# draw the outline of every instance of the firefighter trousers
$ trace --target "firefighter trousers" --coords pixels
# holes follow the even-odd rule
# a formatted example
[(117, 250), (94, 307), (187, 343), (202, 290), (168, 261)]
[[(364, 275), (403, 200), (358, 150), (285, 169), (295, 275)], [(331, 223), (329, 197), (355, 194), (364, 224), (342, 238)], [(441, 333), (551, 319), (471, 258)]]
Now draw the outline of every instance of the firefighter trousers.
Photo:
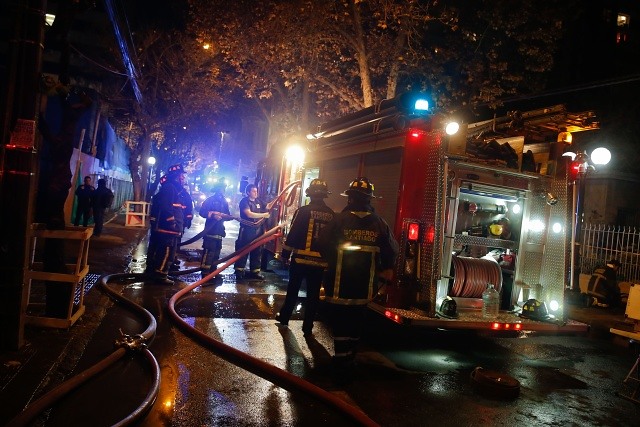
[(304, 280), (306, 285), (307, 295), (302, 328), (304, 333), (308, 334), (312, 332), (313, 324), (317, 310), (324, 267), (313, 266), (297, 263), (294, 258), (289, 269), (289, 279), (285, 301), (279, 312), (279, 316), (282, 323), (287, 323), (295, 307), (303, 280)]
[(332, 329), (334, 344), (334, 363), (338, 368), (346, 366), (352, 366), (355, 362), (355, 358), (360, 340), (365, 320), (367, 307), (364, 305), (351, 305), (329, 304), (330, 322)]
[(220, 237), (205, 236), (203, 240), (203, 254), (201, 264), (202, 271), (210, 273), (216, 269), (217, 269), (217, 262), (220, 257), (222, 246), (222, 238)]

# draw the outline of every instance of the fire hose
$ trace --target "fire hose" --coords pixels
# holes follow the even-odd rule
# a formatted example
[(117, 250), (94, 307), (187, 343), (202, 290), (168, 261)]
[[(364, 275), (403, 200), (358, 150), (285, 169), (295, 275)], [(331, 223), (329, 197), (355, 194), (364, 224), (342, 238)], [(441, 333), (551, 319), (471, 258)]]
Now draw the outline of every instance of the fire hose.
[(228, 260), (208, 275), (182, 289), (172, 296), (169, 302), (169, 314), (183, 331), (226, 360), (289, 391), (302, 392), (321, 401), (348, 417), (353, 421), (364, 426), (374, 426), (378, 425), (357, 408), (317, 386), (299, 377), (221, 342), (192, 327), (176, 312), (175, 306), (181, 297), (203, 284), (235, 262), (238, 258), (269, 241), (281, 236), (280, 227), (275, 227), (256, 239), (243, 249), (234, 253)]
[(99, 280), (102, 289), (119, 302), (123, 303), (142, 317), (146, 319), (149, 325), (145, 331), (140, 334), (133, 336), (122, 334), (121, 339), (116, 341), (115, 345), (117, 349), (112, 353), (96, 364), (64, 382), (42, 396), (28, 406), (8, 423), (6, 427), (15, 427), (27, 425), (35, 419), (41, 412), (51, 407), (69, 393), (104, 371), (129, 354), (142, 354), (151, 368), (153, 378), (152, 385), (145, 398), (133, 412), (119, 422), (114, 426), (127, 426), (139, 422), (151, 409), (158, 395), (160, 384), (160, 367), (154, 356), (147, 348), (155, 336), (157, 327), (157, 322), (151, 313), (137, 304), (109, 288), (107, 284), (111, 279), (120, 278), (139, 277), (139, 274), (116, 274), (102, 276)]

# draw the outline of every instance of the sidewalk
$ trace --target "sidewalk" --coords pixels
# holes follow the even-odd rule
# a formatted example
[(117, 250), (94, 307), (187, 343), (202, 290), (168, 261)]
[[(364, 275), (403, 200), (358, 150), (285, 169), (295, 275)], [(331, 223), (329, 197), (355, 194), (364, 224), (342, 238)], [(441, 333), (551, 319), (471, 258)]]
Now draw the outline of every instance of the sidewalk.
[(0, 425), (4, 425), (17, 413), (51, 387), (64, 381), (82, 355), (87, 344), (100, 324), (107, 310), (113, 304), (107, 295), (97, 289), (93, 288), (99, 276), (125, 272), (135, 255), (135, 250), (147, 233), (147, 228), (124, 226), (124, 215), (120, 214), (105, 223), (102, 236), (90, 238), (88, 259), (89, 271), (84, 302), (86, 311), (70, 329), (39, 328), (28, 326), (24, 328), (25, 344), (19, 351), (0, 351), (0, 399), (3, 403), (0, 407)]

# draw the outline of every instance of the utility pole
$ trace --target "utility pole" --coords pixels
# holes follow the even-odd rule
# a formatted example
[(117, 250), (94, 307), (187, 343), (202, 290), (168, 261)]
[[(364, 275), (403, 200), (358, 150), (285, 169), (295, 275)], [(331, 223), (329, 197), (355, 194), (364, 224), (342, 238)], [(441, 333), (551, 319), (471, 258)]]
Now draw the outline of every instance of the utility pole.
[(2, 122), (0, 149), (0, 222), (5, 225), (5, 230), (0, 236), (0, 349), (16, 350), (24, 345), (24, 312), (28, 297), (28, 290), (24, 282), (24, 270), (29, 250), (29, 229), (34, 217), (35, 190), (38, 174), (38, 155), (41, 140), (37, 129), (40, 100), (39, 88), (43, 52), (46, 0), (16, 0), (7, 4), (13, 25), (7, 58), (8, 70), (6, 75), (2, 76), (6, 90), (1, 112)]

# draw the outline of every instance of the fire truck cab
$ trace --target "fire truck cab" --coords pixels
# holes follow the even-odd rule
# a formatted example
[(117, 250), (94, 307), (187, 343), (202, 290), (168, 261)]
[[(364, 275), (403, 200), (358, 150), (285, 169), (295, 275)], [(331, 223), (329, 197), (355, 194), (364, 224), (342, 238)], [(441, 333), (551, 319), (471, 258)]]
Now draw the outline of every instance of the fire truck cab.
[[(293, 182), (300, 181), (301, 185), (279, 208), (274, 220), (281, 224), (285, 232), (297, 207), (306, 203), (304, 191), (312, 179), (321, 178), (327, 182), (331, 193), (326, 202), (335, 211), (342, 210), (347, 200), (339, 194), (358, 176), (367, 176), (375, 186), (374, 209), (389, 223), (400, 245), (394, 284), (381, 292), (369, 305), (372, 310), (403, 326), (451, 329), (478, 329), (498, 332), (525, 331), (578, 332), (587, 331), (587, 325), (566, 319), (564, 307), (571, 260), (572, 211), (572, 185), (567, 176), (569, 158), (562, 156), (570, 133), (598, 128), (593, 113), (570, 113), (561, 105), (521, 113), (513, 112), (503, 117), (460, 126), (457, 132), (449, 118), (425, 109), (426, 103), (419, 95), (409, 93), (321, 125), (311, 133), (296, 156), (294, 149), (275, 151), (265, 163), (258, 180), (266, 199)], [(500, 294), (500, 310), (498, 316), (484, 317), (482, 295), (490, 282)], [(271, 250), (276, 258), (280, 248), (277, 243)]]

